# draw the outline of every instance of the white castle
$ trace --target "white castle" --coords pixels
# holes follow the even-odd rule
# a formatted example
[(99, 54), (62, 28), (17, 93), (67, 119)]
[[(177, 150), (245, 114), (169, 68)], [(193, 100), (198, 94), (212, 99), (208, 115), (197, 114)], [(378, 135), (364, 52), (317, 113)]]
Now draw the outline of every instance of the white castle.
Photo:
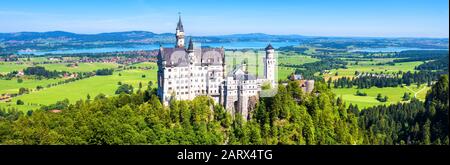
[(265, 49), (266, 54), (264, 60), (264, 78), (259, 78), (248, 73), (246, 69), (246, 64), (243, 64), (229, 72), (226, 71), (225, 54), (224, 48), (195, 48), (191, 37), (187, 50), (184, 43), (185, 36), (183, 26), (180, 16), (176, 31), (176, 44), (174, 48), (166, 48), (160, 47), (158, 57), (158, 88), (157, 93), (164, 105), (168, 105), (171, 99), (182, 100), (193, 100), (196, 96), (205, 95), (210, 96), (218, 103), (224, 106), (226, 110), (234, 114), (239, 113), (245, 118), (249, 118), (249, 112), (254, 108), (262, 90), (263, 82), (271, 85), (272, 89), (276, 87), (275, 73), (276, 69), (275, 49), (269, 44)]

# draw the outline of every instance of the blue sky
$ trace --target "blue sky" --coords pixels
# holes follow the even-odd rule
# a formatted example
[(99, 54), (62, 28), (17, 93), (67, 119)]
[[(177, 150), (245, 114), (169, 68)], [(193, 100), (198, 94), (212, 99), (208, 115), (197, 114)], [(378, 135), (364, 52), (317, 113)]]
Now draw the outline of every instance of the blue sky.
[(242, 33), (295, 34), (314, 36), (362, 36), (385, 37), (438, 37), (449, 38), (449, 17), (448, 0), (219, 0), (67, 0), (0, 0), (0, 32), (41, 31), (49, 31), (60, 30), (81, 33), (95, 33), (119, 31), (140, 30), (150, 31), (158, 33), (174, 32), (178, 17), (177, 13), (181, 11), (186, 34), (191, 35), (216, 35)]

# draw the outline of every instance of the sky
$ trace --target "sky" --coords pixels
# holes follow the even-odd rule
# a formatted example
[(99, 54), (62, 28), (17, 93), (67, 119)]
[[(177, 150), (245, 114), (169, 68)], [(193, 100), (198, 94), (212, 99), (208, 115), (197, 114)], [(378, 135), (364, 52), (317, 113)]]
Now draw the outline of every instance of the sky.
[(136, 30), (160, 33), (174, 32), (178, 19), (178, 15), (180, 11), (183, 22), (185, 33), (196, 36), (253, 33), (282, 34), (296, 34), (310, 36), (392, 37), (428, 37), (449, 38), (449, 0), (443, 0), (219, 0), (65, 0), (0, 0), (0, 32), (11, 32), (34, 31), (38, 32), (51, 31), (64, 31), (88, 34)]

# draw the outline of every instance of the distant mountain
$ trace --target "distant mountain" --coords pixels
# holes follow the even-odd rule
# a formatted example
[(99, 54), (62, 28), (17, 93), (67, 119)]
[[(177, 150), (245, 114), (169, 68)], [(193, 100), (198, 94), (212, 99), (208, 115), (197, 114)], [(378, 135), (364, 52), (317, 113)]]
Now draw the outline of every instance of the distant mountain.
[(77, 36), (78, 34), (68, 32), (60, 31), (51, 31), (49, 32), (28, 32), (8, 33), (0, 33), (0, 40), (21, 40), (19, 41), (26, 40), (30, 40), (42, 38), (71, 38)]
[(109, 33), (89, 34), (79, 34), (61, 31), (52, 31), (50, 32), (29, 32), (7, 33), (0, 33), (0, 41), (12, 41), (10, 40), (19, 41), (44, 40), (51, 39), (62, 39), (76, 41), (82, 41), (86, 42), (93, 41), (117, 41), (138, 40), (154, 38), (158, 38), (173, 37), (173, 34), (168, 33), (158, 34), (152, 32), (140, 31), (116, 32)]
[(262, 33), (250, 33), (246, 34), (238, 34), (226, 35), (216, 36), (214, 37), (231, 38), (251, 38), (255, 39), (257, 38), (261, 39), (280, 38), (303, 38), (306, 36), (298, 35), (273, 35)]
[[(22, 50), (33, 51), (45, 51), (71, 49), (103, 48), (108, 47), (132, 47), (140, 45), (159, 44), (173, 44), (175, 41), (175, 34), (171, 33), (156, 33), (144, 31), (135, 31), (117, 32), (93, 34), (79, 34), (61, 31), (52, 31), (48, 32), (29, 32), (7, 33), (0, 33), (0, 54), (15, 53)], [(296, 35), (275, 35), (260, 33), (249, 33), (247, 34), (237, 34), (209, 36), (192, 36), (195, 42), (208, 43), (250, 42), (297, 42), (306, 45), (317, 47), (339, 49), (375, 48), (398, 47), (406, 47), (428, 49), (448, 49), (448, 38), (388, 38), (354, 37), (319, 37)], [(190, 36), (186, 36), (186, 40), (190, 40)]]
[[(0, 41), (21, 41), (44, 40), (58, 40), (56, 39), (66, 40), (87, 42), (94, 41), (118, 41), (141, 40), (151, 40), (155, 41), (162, 40), (174, 40), (174, 33), (165, 33), (159, 34), (151, 32), (143, 31), (112, 32), (110, 33), (88, 34), (79, 34), (61, 31), (51, 31), (49, 32), (29, 32), (7, 33), (0, 33)], [(251, 33), (247, 34), (235, 34), (229, 35), (207, 36), (193, 36), (193, 38), (201, 41), (220, 42), (237, 41), (235, 40), (244, 41), (250, 41), (248, 40), (257, 41), (282, 40), (299, 39), (305, 37), (300, 35), (272, 35), (261, 33)]]

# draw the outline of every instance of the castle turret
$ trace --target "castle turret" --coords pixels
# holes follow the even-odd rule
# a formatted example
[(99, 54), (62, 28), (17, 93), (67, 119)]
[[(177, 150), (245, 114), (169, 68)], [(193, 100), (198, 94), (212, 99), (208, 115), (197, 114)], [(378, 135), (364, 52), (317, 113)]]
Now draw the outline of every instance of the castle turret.
[(164, 102), (164, 89), (163, 91), (164, 85), (164, 71), (166, 64), (165, 58), (163, 58), (164, 50), (164, 49), (161, 44), (160, 46), (158, 56), (157, 55), (158, 63), (157, 61), (158, 66), (157, 77), (158, 75), (157, 82), (157, 87), (158, 85), (157, 92), (158, 96), (160, 96), (161, 101)]
[(196, 60), (195, 57), (194, 51), (194, 47), (192, 39), (192, 37), (190, 37), (188, 48), (186, 51), (187, 51), (190, 63), (190, 64), (194, 64)]
[(177, 25), (176, 32), (176, 46), (174, 47), (179, 48), (184, 48), (185, 44), (184, 43), (184, 30), (181, 19), (181, 16), (179, 16), (179, 21)]
[(264, 61), (265, 62), (264, 73), (264, 77), (273, 84), (275, 84), (275, 75), (276, 67), (275, 69), (276, 64), (276, 60), (274, 56), (275, 51), (271, 44), (270, 44), (265, 48), (266, 54)]

